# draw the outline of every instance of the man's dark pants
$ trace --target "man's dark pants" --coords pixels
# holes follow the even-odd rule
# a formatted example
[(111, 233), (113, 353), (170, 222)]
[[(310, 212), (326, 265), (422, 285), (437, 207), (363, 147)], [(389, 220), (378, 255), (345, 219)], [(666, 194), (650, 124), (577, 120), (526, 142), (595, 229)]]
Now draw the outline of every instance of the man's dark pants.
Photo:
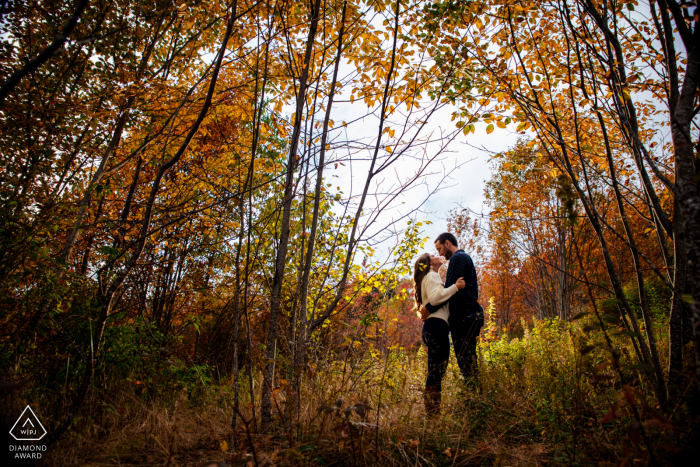
[(454, 351), (458, 365), (464, 378), (476, 377), (478, 372), (476, 350), (476, 340), (484, 323), (483, 316), (474, 314), (458, 316), (451, 314), (449, 319), (450, 329), (452, 336), (452, 342)]

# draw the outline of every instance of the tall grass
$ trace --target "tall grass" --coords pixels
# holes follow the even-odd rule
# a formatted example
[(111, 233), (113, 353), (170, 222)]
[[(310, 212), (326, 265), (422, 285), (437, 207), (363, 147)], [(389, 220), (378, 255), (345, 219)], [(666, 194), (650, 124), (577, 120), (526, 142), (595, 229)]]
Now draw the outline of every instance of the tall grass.
[[(490, 342), (479, 344), (479, 382), (464, 383), (452, 358), (444, 384), (442, 413), (437, 419), (426, 419), (422, 399), (426, 359), (424, 348), (390, 348), (383, 352), (353, 339), (344, 347), (315, 358), (306, 375), (298, 419), (285, 420), (286, 381), (275, 392), (279, 422), (274, 432), (262, 435), (253, 432), (249, 396), (241, 389), (243, 419), (235, 433), (231, 433), (233, 379), (207, 380), (177, 389), (157, 390), (161, 381), (138, 385), (138, 374), (102, 390), (96, 388), (72, 430), (49, 452), (47, 461), (53, 465), (195, 465), (218, 460), (234, 465), (408, 465), (416, 466), (495, 465), (591, 465), (647, 464), (650, 454), (629, 428), (634, 421), (622, 387), (610, 365), (610, 353), (601, 345), (591, 352), (580, 352), (586, 346), (603, 343), (600, 335), (583, 330), (585, 323), (523, 322), (523, 337), (513, 338), (505, 334)], [(658, 463), (671, 463), (693, 436), (694, 424), (684, 400), (680, 400), (671, 416), (673, 425), (655, 423), (651, 414), (642, 414)], [(622, 336), (615, 339), (625, 376), (634, 392), (635, 405), (655, 407), (642, 370), (632, 368), (632, 354)], [(242, 373), (241, 388), (249, 387)], [(260, 390), (260, 378), (253, 385)]]

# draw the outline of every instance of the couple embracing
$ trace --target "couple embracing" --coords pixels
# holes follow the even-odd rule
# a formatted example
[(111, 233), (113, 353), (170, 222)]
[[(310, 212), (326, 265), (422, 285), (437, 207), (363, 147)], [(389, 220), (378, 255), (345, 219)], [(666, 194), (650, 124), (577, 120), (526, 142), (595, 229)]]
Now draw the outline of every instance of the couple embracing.
[(449, 261), (444, 285), (437, 272), (442, 265), (442, 258), (425, 253), (419, 257), (414, 266), (414, 285), (416, 293), (415, 297), (420, 310), (421, 318), (424, 322), (422, 333), (422, 338), (428, 350), (428, 370), (424, 398), (426, 412), (431, 417), (440, 414), (441, 382), (448, 366), (450, 350), (450, 333), (452, 337), (452, 346), (462, 375), (466, 381), (473, 380), (477, 376), (476, 340), (484, 323), (483, 309), (478, 302), (478, 285), (476, 271), (471, 257), (458, 247), (458, 240), (450, 233), (441, 233), (433, 243), (439, 254)]

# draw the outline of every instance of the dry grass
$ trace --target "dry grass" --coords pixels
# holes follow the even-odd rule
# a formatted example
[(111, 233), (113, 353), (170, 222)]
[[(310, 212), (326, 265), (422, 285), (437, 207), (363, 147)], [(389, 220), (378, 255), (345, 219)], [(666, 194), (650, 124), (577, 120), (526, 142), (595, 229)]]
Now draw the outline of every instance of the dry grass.
[[(421, 349), (416, 356), (398, 349), (379, 354), (369, 347), (363, 354), (338, 354), (312, 366), (311, 378), (305, 378), (299, 419), (289, 423), (278, 417), (285, 407), (284, 385), (277, 395), (278, 425), (267, 435), (256, 434), (239, 419), (237, 431), (231, 432), (232, 385), (229, 380), (207, 388), (195, 398), (184, 391), (149, 398), (147, 391), (137, 396), (132, 385), (112, 388), (108, 393), (95, 392), (83, 412), (91, 416), (77, 420), (72, 430), (49, 452), (48, 463), (55, 466), (95, 465), (154, 465), (177, 466), (202, 465), (209, 461), (225, 462), (230, 465), (351, 466), (450, 466), (489, 465), (510, 466), (618, 464), (627, 457), (631, 463), (646, 463), (648, 453), (639, 445), (623, 446), (630, 417), (603, 426), (600, 421), (610, 404), (619, 398), (619, 389), (613, 384), (598, 387), (588, 382), (587, 371), (604, 357), (594, 353), (583, 358), (577, 351), (577, 335), (569, 330), (541, 325), (516, 342), (500, 341), (482, 349), (480, 387), (465, 386), (452, 362), (444, 383), (442, 416), (427, 421), (421, 399), (426, 355)], [(372, 407), (365, 420), (355, 413), (346, 414), (344, 409), (359, 402)], [(248, 420), (251, 416), (250, 404), (243, 388), (249, 387), (245, 381), (241, 384), (242, 412)], [(656, 441), (668, 439), (668, 434), (661, 428), (648, 430)], [(337, 399), (342, 399), (342, 410), (319, 410), (323, 405), (333, 405)]]
[[(251, 434), (258, 466), (286, 464), (293, 465), (466, 465), (499, 463), (505, 466), (545, 465), (549, 449), (542, 443), (526, 443), (511, 436), (518, 423), (505, 427), (489, 427), (484, 431), (475, 425), (469, 414), (479, 409), (468, 408), (447, 388), (442, 417), (432, 421), (425, 419), (418, 387), (406, 385), (409, 390), (386, 394), (387, 402), (380, 407), (378, 433), (376, 429), (376, 410), (368, 414), (365, 427), (359, 416), (352, 419), (359, 424), (344, 432), (345, 416), (336, 412), (329, 414), (311, 410), (313, 403), (306, 403), (301, 422), (297, 425), (291, 445), (284, 429), (279, 428), (274, 436)], [(237, 445), (231, 443), (230, 414), (219, 390), (207, 404), (194, 406), (181, 397), (169, 408), (162, 405), (144, 403), (133, 397), (122, 397), (112, 401), (118, 410), (125, 408), (124, 415), (108, 412), (101, 420), (83, 421), (55, 447), (47, 461), (52, 465), (166, 465), (175, 466), (202, 465), (208, 461), (226, 462), (230, 465), (256, 465), (245, 427), (241, 426), (236, 433)], [(487, 399), (480, 396), (472, 401), (470, 405), (487, 404)], [(316, 398), (317, 408), (323, 401)], [(406, 397), (399, 401), (398, 394)]]

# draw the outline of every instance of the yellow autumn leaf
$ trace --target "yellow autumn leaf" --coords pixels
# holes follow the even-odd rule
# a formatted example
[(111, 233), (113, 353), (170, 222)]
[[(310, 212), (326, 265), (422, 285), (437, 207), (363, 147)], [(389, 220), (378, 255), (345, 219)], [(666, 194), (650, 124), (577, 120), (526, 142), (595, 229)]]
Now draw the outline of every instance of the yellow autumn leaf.
[(486, 131), (488, 135), (494, 131), (494, 126), (495, 125), (491, 124), (487, 126)]

